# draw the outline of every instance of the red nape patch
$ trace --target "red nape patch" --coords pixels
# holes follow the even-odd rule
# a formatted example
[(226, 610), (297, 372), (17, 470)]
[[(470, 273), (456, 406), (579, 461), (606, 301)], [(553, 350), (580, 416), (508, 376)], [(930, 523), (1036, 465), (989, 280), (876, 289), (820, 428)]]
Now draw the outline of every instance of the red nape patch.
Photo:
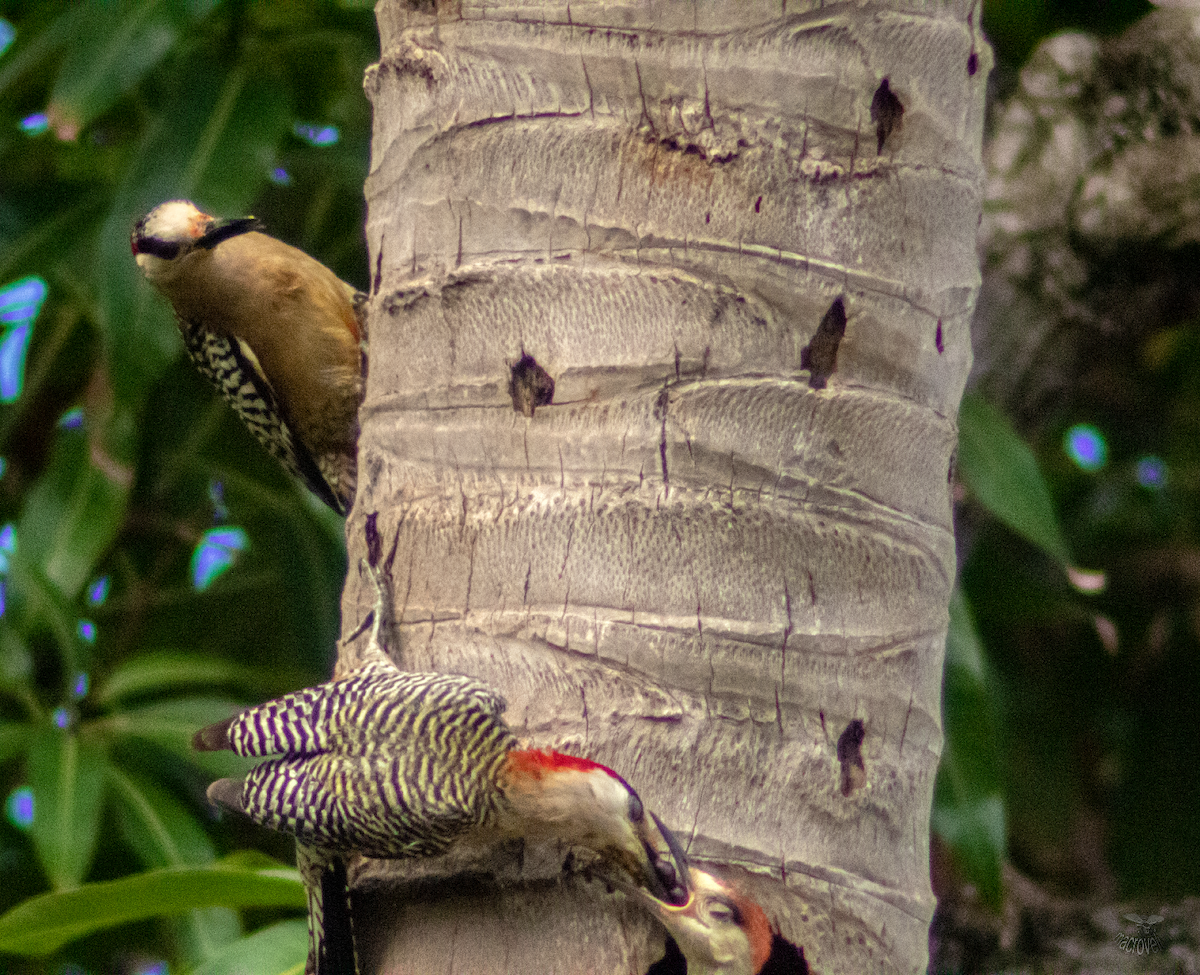
[(771, 953), (773, 938), (771, 926), (766, 914), (758, 904), (747, 899), (739, 899), (743, 914), (743, 924), (752, 950), (752, 970), (756, 972), (761, 970)]
[(510, 774), (526, 776), (535, 779), (541, 779), (545, 774), (569, 771), (590, 772), (596, 770), (601, 770), (615, 776), (610, 769), (591, 760), (550, 750), (514, 750), (508, 753), (507, 762)]

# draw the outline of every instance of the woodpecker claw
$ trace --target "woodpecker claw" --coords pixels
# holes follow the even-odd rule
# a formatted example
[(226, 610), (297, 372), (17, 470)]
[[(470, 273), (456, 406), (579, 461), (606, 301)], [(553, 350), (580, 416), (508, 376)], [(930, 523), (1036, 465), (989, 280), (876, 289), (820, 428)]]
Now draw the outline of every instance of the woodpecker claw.
[(214, 781), (208, 788), (206, 794), (210, 803), (236, 812), (245, 815), (245, 811), (242, 796), (243, 783), (240, 779), (225, 778)]

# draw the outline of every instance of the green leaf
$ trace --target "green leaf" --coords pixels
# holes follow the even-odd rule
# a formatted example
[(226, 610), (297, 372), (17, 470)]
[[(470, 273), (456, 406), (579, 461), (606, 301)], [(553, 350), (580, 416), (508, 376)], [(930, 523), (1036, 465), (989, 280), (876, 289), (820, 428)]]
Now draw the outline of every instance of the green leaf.
[(89, 869), (97, 838), (103, 794), (106, 757), (103, 748), (83, 736), (51, 726), (36, 728), (27, 755), (28, 782), (34, 796), (34, 817), (31, 833), (35, 849), (52, 886), (58, 890), (77, 886)]
[[(110, 763), (107, 770), (113, 811), (123, 837), (136, 853), (144, 866), (152, 868), (180, 867), (211, 862), (215, 856), (214, 848), (204, 829), (187, 807), (165, 790), (133, 772), (127, 772)], [(225, 908), (195, 909), (179, 920), (178, 940), (191, 948), (193, 957), (204, 958), (240, 935), (241, 928), (236, 914)]]
[(145, 652), (118, 664), (97, 690), (95, 698), (98, 703), (106, 706), (125, 699), (168, 693), (189, 688), (235, 687), (254, 697), (271, 696), (286, 687), (296, 686), (296, 680), (289, 682), (286, 675), (212, 656), (166, 650)]
[(932, 819), (932, 829), (954, 852), (956, 862), (963, 873), (978, 889), (984, 903), (998, 912), (1003, 903), (1002, 863), (1006, 840), (1006, 819), (1003, 799), (997, 795), (988, 795), (973, 801), (951, 803), (935, 801)]
[[(5, 622), (20, 629), (20, 634), (4, 633), (0, 638), (5, 655), (3, 682), (10, 686), (27, 684), (31, 677), (31, 659), (26, 660), (27, 649), (20, 635), (36, 633), (43, 624), (53, 637), (61, 656), (61, 671), (72, 674), (79, 670), (77, 655), (78, 641), (75, 630), (77, 615), (56, 584), (46, 577), (39, 566), (30, 562), (23, 548), (10, 556), (9, 610)], [(13, 673), (7, 673), (11, 665)]]
[(986, 903), (998, 909), (1002, 900), (1001, 868), (1006, 850), (1005, 808), (1001, 788), (1000, 758), (996, 745), (1000, 731), (989, 691), (989, 680), (986, 663), (969, 604), (958, 588), (951, 597), (943, 700), (945, 744), (936, 782), (931, 824), (934, 832), (952, 849), (961, 868), (980, 891)]
[(128, 488), (112, 478), (93, 463), (88, 435), (82, 430), (63, 430), (58, 434), (49, 465), (28, 494), (17, 529), (25, 559), (40, 564), (46, 577), (58, 586), (67, 601), (73, 601), (94, 572), (95, 563), (111, 544), (123, 520)]
[(204, 726), (223, 720), (243, 709), (246, 705), (225, 699), (193, 697), (176, 700), (163, 701), (121, 711), (89, 725), (112, 735), (136, 739), (149, 743), (216, 776), (242, 776), (254, 765), (254, 761), (225, 751), (195, 752), (191, 746), (193, 735)]
[(6, 761), (24, 752), (33, 738), (34, 726), (27, 722), (0, 722), (0, 762)]
[(177, 914), (194, 909), (218, 906), (249, 908), (281, 907), (303, 909), (307, 899), (298, 872), (278, 865), (268, 870), (256, 870), (219, 863), (211, 865), (153, 870), (112, 881), (89, 884), (71, 891), (44, 894), (25, 901), (0, 917), (0, 950), (29, 957), (47, 956), (65, 944), (93, 932), (152, 917)]
[(33, 16), (23, 25), (26, 29), (19, 32), (12, 50), (5, 52), (5, 56), (0, 63), (0, 103), (12, 104), (14, 92), (8, 91), (22, 76), (39, 71), (48, 72), (61, 49), (66, 46), (79, 30), (81, 20), (85, 12), (83, 4), (68, 4), (63, 11), (48, 22), (38, 22)]
[(986, 658), (982, 642), (979, 637), (971, 608), (960, 588), (956, 586), (952, 593), (949, 605), (949, 623), (947, 637), (945, 664), (947, 670), (962, 670), (975, 687), (983, 688), (986, 680)]
[(215, 856), (214, 848), (203, 828), (187, 808), (166, 791), (133, 773), (127, 773), (110, 762), (107, 768), (107, 777), (114, 801), (112, 805), (122, 834), (144, 865), (151, 868), (161, 868), (211, 862)]
[(100, 4), (82, 4), (86, 13), (67, 47), (50, 100), (47, 113), (59, 138), (75, 141), (81, 129), (113, 105), (124, 94), (137, 84), (167, 53), (178, 39), (186, 7), (180, 3), (165, 3), (160, 0), (141, 0), (116, 5)]
[(1006, 417), (977, 394), (970, 393), (964, 396), (959, 413), (959, 437), (957, 461), (958, 476), (985, 508), (1013, 530), (1043, 550), (1065, 567), (1071, 562), (1068, 546), (1056, 516), (1050, 494), (1031, 450), (1019, 437)]
[(265, 181), (276, 162), (278, 146), (290, 128), (289, 91), (265, 64), (254, 65), (242, 62), (228, 74), (220, 96), (191, 157), (185, 179), (189, 194), (219, 216), (237, 216), (243, 214)]
[(238, 940), (192, 971), (191, 975), (303, 975), (307, 957), (307, 925), (304, 921), (290, 920), (277, 923)]

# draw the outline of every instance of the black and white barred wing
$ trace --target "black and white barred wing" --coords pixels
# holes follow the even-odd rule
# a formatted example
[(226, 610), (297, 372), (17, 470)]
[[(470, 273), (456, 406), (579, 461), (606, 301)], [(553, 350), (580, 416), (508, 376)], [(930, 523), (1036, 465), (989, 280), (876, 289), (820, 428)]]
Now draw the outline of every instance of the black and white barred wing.
[(304, 844), (389, 858), (431, 855), (444, 851), (457, 837), (488, 822), (497, 798), (496, 781), (502, 762), (516, 740), (501, 718), (504, 700), (478, 681), (460, 676), (401, 672), (387, 664), (377, 662), (348, 678), (297, 692), (248, 710), (197, 735), (196, 746), (203, 749), (226, 747), (246, 756), (280, 755), (256, 768), (243, 780), (223, 779), (209, 787), (210, 798), (276, 830), (293, 834)]
[(263, 447), (324, 502), (341, 514), (346, 514), (345, 488), (330, 479), (302, 441), (293, 435), (276, 395), (253, 351), (244, 341), (217, 333), (195, 323), (180, 320), (181, 330), (188, 353), (197, 368), (216, 388)]

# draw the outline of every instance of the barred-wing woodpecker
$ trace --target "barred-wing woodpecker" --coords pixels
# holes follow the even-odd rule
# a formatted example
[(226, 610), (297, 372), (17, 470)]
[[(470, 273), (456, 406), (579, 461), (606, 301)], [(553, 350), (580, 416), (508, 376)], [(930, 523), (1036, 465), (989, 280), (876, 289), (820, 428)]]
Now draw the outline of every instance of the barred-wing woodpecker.
[(361, 397), (360, 313), (366, 298), (309, 255), (262, 232), (255, 218), (217, 220), (183, 200), (161, 204), (134, 225), (130, 248), (145, 276), (172, 304), (188, 354), (264, 447), (333, 509), (344, 515), (353, 500), (356, 483), (357, 410)]
[(351, 971), (335, 942), (353, 941), (346, 924), (332, 925), (331, 910), (346, 911), (345, 864), (340, 857), (354, 853), (383, 859), (437, 855), (459, 844), (482, 845), (510, 838), (555, 839), (596, 850), (667, 902), (686, 898), (670, 860), (661, 851), (666, 842), (629, 783), (611, 769), (575, 755), (524, 748), (501, 717), (506, 702), (484, 684), (467, 676), (399, 671), (380, 647), (378, 634), (383, 605), (377, 601), (376, 624), (362, 668), (354, 674), (268, 702), (198, 732), (193, 743), (200, 750), (231, 749), (242, 756), (279, 756), (256, 767), (244, 780), (220, 779), (207, 790), (210, 799), (273, 829), (295, 834), (310, 901), (310, 970), (320, 974)]

